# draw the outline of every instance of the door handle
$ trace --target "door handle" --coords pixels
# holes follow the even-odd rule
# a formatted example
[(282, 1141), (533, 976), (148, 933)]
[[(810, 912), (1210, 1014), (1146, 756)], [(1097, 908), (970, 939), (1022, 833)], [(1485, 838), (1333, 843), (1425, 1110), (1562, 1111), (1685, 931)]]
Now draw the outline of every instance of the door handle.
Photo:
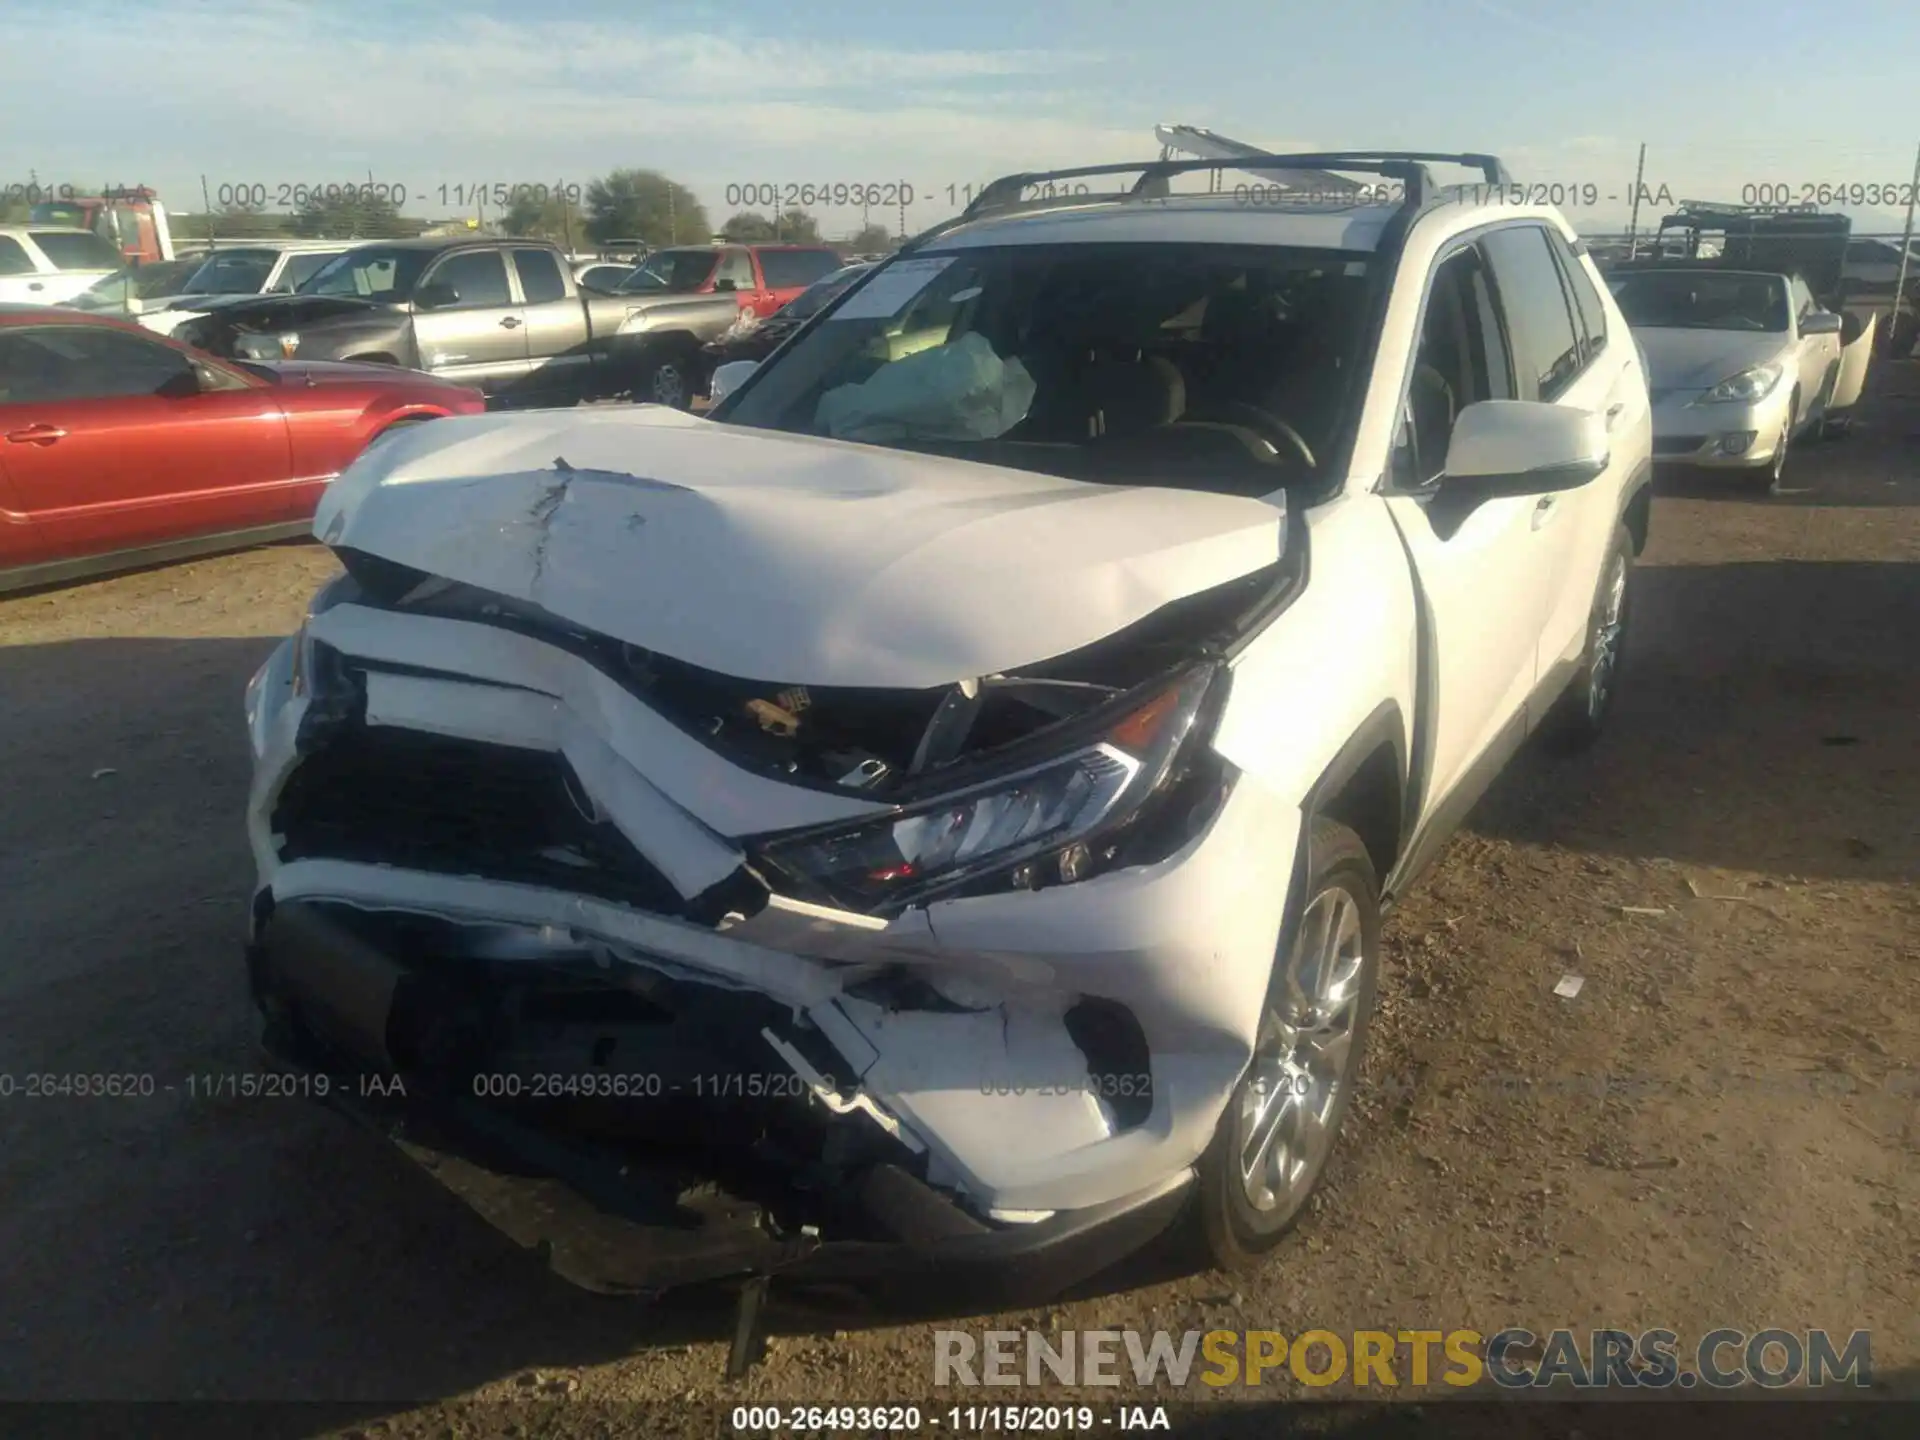
[(43, 282), (34, 281), (29, 283), (27, 287), (29, 291), (35, 291), (33, 292), (43, 291), (45, 287)]
[(1619, 402), (1609, 407), (1605, 413), (1606, 428), (1610, 431), (1625, 408), (1624, 402)]
[(1549, 523), (1557, 512), (1558, 495), (1546, 495), (1539, 498), (1532, 515), (1532, 528), (1537, 531)]
[(35, 444), (43, 447), (55, 443), (66, 436), (67, 432), (62, 428), (49, 424), (34, 424), (6, 433), (6, 439), (11, 443)]
[(522, 321), (515, 317), (509, 316), (501, 319), (499, 323), (501, 327), (511, 329), (519, 327)]

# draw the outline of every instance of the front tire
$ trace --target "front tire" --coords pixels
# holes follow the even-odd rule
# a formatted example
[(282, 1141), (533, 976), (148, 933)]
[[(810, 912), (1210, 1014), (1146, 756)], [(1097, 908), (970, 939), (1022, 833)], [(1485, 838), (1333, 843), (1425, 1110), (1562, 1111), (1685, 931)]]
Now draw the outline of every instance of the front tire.
[(1781, 494), (1785, 481), (1785, 471), (1794, 434), (1794, 415), (1798, 409), (1798, 394), (1789, 403), (1788, 417), (1784, 424), (1776, 446), (1773, 459), (1766, 472), (1765, 492), (1770, 495)]
[(1632, 577), (1635, 550), (1631, 534), (1624, 524), (1618, 524), (1597, 585), (1578, 673), (1548, 718), (1545, 737), (1551, 750), (1563, 755), (1581, 752), (1597, 742), (1614, 705), (1632, 610)]
[(1211, 1263), (1230, 1271), (1251, 1268), (1293, 1229), (1317, 1188), (1352, 1100), (1376, 994), (1381, 947), (1379, 883), (1371, 858), (1354, 831), (1318, 816), (1309, 825), (1306, 902), (1290, 952), (1277, 956), (1251, 1059), (1226, 1108), (1213, 1140), (1198, 1165), (1194, 1230)]

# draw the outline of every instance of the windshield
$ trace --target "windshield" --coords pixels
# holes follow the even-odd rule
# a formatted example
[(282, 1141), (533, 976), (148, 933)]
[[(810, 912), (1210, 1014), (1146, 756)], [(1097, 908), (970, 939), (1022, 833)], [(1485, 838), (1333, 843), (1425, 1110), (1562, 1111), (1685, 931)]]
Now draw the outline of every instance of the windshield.
[(28, 236), (58, 270), (117, 270), (125, 264), (125, 257), (113, 244), (93, 233), (64, 230), (31, 230)]
[(787, 305), (780, 313), (782, 317), (791, 320), (804, 319), (816, 313), (872, 267), (868, 264), (838, 269), (817, 282)]
[(393, 302), (406, 301), (435, 252), (430, 250), (377, 245), (359, 247), (333, 257), (298, 287), (297, 294), (354, 297)]
[(47, 202), (33, 205), (29, 211), (29, 222), (35, 224), (89, 229), (90, 209), (77, 203), (61, 202)]
[(279, 279), (274, 288), (278, 291), (285, 292), (298, 290), (304, 283), (335, 257), (338, 252), (323, 252), (296, 254), (289, 257)]
[(640, 264), (618, 287), (618, 293), (652, 292), (663, 293), (684, 293), (698, 290), (713, 271), (718, 259), (718, 252), (711, 249), (660, 250)]
[(1746, 273), (1672, 270), (1643, 272), (1620, 277), (1612, 288), (1627, 324), (1635, 327), (1770, 332), (1785, 332), (1789, 324), (1787, 288), (1784, 277)]
[(1266, 494), (1306, 475), (1346, 431), (1367, 300), (1367, 258), (1359, 253), (1187, 243), (987, 247), (895, 259), (756, 377), (716, 417), (732, 423), (973, 458), (1079, 478)]
[(183, 294), (253, 294), (262, 290), (278, 258), (278, 252), (270, 249), (221, 250), (206, 260), (181, 289)]
[(130, 300), (151, 300), (180, 293), (180, 286), (202, 263), (197, 258), (189, 261), (155, 262), (137, 266), (129, 265), (94, 282), (65, 304), (73, 308), (93, 310), (125, 307)]

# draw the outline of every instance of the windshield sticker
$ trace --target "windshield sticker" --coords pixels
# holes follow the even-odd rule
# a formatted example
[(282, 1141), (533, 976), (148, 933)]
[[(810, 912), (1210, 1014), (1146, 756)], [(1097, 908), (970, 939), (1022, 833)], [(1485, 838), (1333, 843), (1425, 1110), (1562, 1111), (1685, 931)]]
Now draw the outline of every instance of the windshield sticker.
[(890, 318), (897, 314), (951, 264), (956, 256), (905, 259), (892, 263), (851, 296), (829, 317), (833, 320)]

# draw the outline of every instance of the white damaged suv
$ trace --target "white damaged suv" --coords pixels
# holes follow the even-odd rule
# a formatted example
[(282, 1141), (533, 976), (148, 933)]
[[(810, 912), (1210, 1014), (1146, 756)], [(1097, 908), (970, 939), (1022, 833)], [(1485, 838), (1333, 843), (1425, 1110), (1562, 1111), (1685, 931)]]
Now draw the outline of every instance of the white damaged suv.
[[(314, 530), (346, 567), (250, 684), (250, 839), (259, 874), (248, 959), (270, 1056), (393, 1136), (490, 1219), (580, 1283), (616, 1292), (773, 1274), (877, 1284), (944, 1272), (1017, 1296), (1070, 1283), (1179, 1222), (1231, 1267), (1269, 1250), (1304, 1208), (1352, 1097), (1380, 968), (1381, 920), (1530, 731), (1577, 747), (1608, 715), (1649, 518), (1650, 408), (1633, 338), (1565, 219), (1514, 203), (1491, 157), (1338, 153), (1270, 163), (1369, 177), (1352, 195), (1175, 191), (1219, 162), (1164, 161), (1011, 177), (873, 272), (784, 343), (706, 419), (648, 406), (443, 419), (378, 441), (324, 496)], [(1439, 186), (1430, 163), (1477, 166), (1486, 185)]]

